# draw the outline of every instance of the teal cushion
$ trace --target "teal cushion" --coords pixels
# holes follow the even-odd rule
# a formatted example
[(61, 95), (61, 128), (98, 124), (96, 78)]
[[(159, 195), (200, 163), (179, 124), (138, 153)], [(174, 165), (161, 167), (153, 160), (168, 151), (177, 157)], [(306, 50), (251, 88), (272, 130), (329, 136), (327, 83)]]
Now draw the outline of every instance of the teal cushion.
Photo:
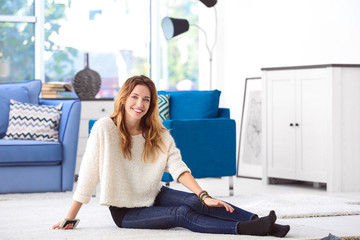
[(219, 101), (220, 96), (221, 92), (219, 90), (205, 91), (199, 91), (196, 90), (192, 91), (173, 91), (175, 92), (159, 91), (158, 94), (163, 95), (170, 94), (170, 119), (195, 119), (212, 118), (216, 118), (218, 113)]
[(170, 119), (169, 112), (169, 103), (170, 95), (159, 95), (158, 98), (158, 102), (159, 114), (161, 121), (169, 120)]
[(9, 118), (10, 104), (10, 99), (14, 99), (18, 101), (27, 103), (29, 102), (28, 89), (23, 86), (14, 88), (7, 87), (9, 88), (4, 88), (0, 87), (0, 138), (4, 137), (8, 127)]

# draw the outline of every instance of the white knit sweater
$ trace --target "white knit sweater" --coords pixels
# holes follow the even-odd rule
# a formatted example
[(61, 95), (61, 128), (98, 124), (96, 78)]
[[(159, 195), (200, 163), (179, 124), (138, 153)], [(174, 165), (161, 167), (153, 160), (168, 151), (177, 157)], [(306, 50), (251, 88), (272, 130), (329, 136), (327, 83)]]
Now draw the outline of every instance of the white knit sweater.
[(190, 171), (186, 164), (182, 161), (180, 151), (176, 148), (174, 140), (167, 131), (162, 134), (162, 138), (167, 148), (167, 153), (160, 152), (158, 159), (153, 164), (151, 161), (144, 163), (142, 156), (145, 140), (142, 134), (132, 136), (132, 160), (124, 159), (120, 145), (120, 138), (119, 131), (109, 116), (96, 121), (90, 134), (80, 168), (78, 184), (72, 199), (82, 203), (89, 203), (91, 195), (100, 179), (100, 204), (103, 205), (132, 208), (137, 207), (151, 206), (160, 190), (161, 186), (161, 178), (164, 171), (168, 171), (176, 181), (184, 171)]

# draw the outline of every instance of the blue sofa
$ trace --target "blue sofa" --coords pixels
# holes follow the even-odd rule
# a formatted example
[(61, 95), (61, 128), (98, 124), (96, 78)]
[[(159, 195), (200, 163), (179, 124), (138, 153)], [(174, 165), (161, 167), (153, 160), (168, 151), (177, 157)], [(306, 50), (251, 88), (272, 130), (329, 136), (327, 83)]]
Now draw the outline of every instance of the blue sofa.
[[(170, 119), (163, 121), (163, 125), (169, 130), (174, 139), (177, 146), (180, 150), (184, 161), (192, 171), (192, 175), (196, 178), (221, 177), (233, 177), (236, 173), (236, 127), (235, 120), (230, 119), (230, 109), (226, 108), (219, 108), (219, 103), (220, 91), (215, 90), (213, 91), (183, 91), (173, 92), (159, 91), (158, 95), (170, 95), (169, 111)], [(168, 185), (173, 180), (170, 174), (165, 172), (161, 180)], [(95, 120), (89, 121), (89, 131), (95, 121)], [(232, 193), (231, 180), (229, 183), (230, 196)]]
[[(12, 83), (0, 84), (0, 185), (0, 193), (50, 192), (71, 191), (73, 188), (79, 127), (81, 104), (79, 100), (51, 100), (39, 99), (39, 95), (41, 90), (41, 80), (33, 80), (17, 83)], [(9, 100), (10, 98), (20, 102), (44, 105), (51, 105), (56, 106), (63, 102), (62, 113), (59, 128), (59, 142), (49, 141), (8, 139), (4, 139), (9, 119)]]

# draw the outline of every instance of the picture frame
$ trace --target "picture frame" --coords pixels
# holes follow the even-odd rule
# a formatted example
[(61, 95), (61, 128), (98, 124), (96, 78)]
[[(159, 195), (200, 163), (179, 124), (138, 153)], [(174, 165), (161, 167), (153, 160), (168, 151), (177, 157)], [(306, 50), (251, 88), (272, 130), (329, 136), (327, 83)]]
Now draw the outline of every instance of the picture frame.
[(245, 83), (243, 103), (241, 122), (240, 126), (239, 141), (237, 165), (237, 177), (246, 177), (260, 179), (262, 178), (262, 167), (261, 148), (262, 144), (261, 142), (262, 126), (261, 111), (262, 97), (261, 99), (262, 91), (262, 84), (261, 77), (255, 77), (251, 78), (246, 78)]

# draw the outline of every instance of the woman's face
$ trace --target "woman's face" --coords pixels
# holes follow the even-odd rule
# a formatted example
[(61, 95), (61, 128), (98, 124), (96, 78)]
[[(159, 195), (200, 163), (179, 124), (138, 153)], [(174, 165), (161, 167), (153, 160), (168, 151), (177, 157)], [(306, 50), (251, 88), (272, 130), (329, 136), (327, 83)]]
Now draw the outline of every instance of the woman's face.
[(151, 99), (150, 92), (150, 91), (147, 86), (141, 85), (137, 85), (133, 90), (127, 99), (125, 105), (125, 111), (126, 117), (127, 119), (140, 120), (147, 112), (149, 108)]

